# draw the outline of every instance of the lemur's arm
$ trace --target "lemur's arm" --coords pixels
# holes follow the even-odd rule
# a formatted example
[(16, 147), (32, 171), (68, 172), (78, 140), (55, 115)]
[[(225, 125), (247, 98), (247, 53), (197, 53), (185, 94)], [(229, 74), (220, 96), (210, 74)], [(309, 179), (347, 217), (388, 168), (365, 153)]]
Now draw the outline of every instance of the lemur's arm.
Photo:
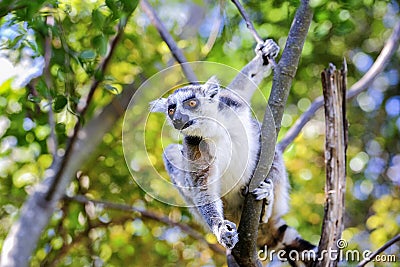
[(212, 156), (206, 143), (201, 141), (200, 137), (190, 137), (186, 136), (183, 141), (183, 146), (175, 145), (171, 145), (164, 151), (164, 161), (168, 172), (172, 180), (187, 203), (194, 206), (190, 208), (196, 216), (200, 216), (217, 238), (219, 242), (227, 248), (232, 249), (238, 241), (238, 235), (235, 224), (229, 221), (224, 219), (223, 208), (222, 202), (218, 194), (219, 188), (217, 188), (218, 183), (215, 183), (218, 175), (218, 170), (215, 170), (211, 164)]
[(248, 103), (249, 103), (258, 85), (261, 83), (262, 79), (268, 75), (271, 68), (270, 64), (268, 64), (268, 57), (275, 58), (279, 52), (279, 47), (272, 39), (268, 39), (262, 44), (258, 44), (255, 50), (256, 55), (241, 71), (228, 86), (228, 88), (236, 92)]

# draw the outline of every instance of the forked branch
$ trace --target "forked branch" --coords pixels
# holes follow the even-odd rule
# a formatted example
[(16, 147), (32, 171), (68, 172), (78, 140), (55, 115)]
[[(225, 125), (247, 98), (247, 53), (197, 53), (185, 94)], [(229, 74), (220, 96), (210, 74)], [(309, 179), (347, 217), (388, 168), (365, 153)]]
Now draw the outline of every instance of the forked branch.
[[(274, 72), (273, 85), (270, 97), (268, 103), (274, 118), (269, 117), (269, 112), (265, 113), (261, 131), (261, 149), (260, 160), (255, 171), (250, 185), (250, 189), (261, 182), (266, 176), (268, 172), (267, 157), (273, 157), (273, 153), (270, 153), (270, 141), (267, 134), (269, 132), (268, 125), (275, 123), (276, 133), (279, 133), (282, 118), (284, 109), (293, 79), (295, 76), (301, 53), (311, 22), (312, 16), (312, 11), (308, 0), (303, 0), (295, 15), (294, 21), (290, 30), (286, 45), (283, 51), (281, 59), (275, 68)], [(259, 220), (262, 207), (262, 201), (256, 201), (252, 194), (248, 194), (246, 198), (238, 230), (239, 234), (239, 241), (232, 252), (236, 260), (240, 266), (258, 266), (261, 264), (257, 258), (257, 252), (256, 241), (258, 233)], [(274, 145), (277, 140), (272, 140)]]
[[(346, 95), (346, 99), (351, 99), (367, 89), (369, 86), (375, 79), (385, 68), (389, 62), (395, 52), (399, 46), (400, 36), (400, 20), (394, 28), (392, 33), (375, 62), (363, 77), (352, 86), (348, 91)], [(281, 140), (279, 143), (280, 149), (285, 150), (289, 144), (290, 145), (299, 134), (303, 128), (307, 123), (323, 105), (323, 97), (321, 96), (314, 100), (314, 101), (307, 110), (299, 117), (295, 123)]]

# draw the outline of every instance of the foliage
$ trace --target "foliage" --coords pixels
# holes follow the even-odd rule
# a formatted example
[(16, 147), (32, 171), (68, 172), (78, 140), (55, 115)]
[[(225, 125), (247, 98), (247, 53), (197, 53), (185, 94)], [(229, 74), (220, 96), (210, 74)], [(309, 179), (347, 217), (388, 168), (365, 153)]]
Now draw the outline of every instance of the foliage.
[[(174, 63), (170, 51), (135, 1), (35, 1), (21, 0), (0, 2), (0, 56), (11, 61), (20, 73), (2, 82), (0, 86), (0, 240), (4, 240), (11, 225), (18, 216), (18, 211), (34, 185), (40, 181), (51, 164), (55, 153), (62, 156), (77, 119), (77, 112), (84, 102), (94, 78), (101, 81), (84, 120), (89, 121), (129, 84), (138, 82)], [(376, 249), (400, 231), (400, 142), (399, 53), (396, 53), (388, 67), (367, 90), (348, 104), (349, 135), (345, 230), (342, 237), (349, 242), (349, 249)], [(46, 265), (53, 266), (143, 266), (222, 266), (226, 258), (208, 248), (206, 244), (192, 238), (178, 228), (142, 216), (138, 213), (111, 210), (101, 206), (64, 200), (58, 207), (41, 239), (31, 262), (32, 266)], [(311, 1), (315, 14), (282, 123), (281, 137), (313, 100), (321, 94), (320, 73), (330, 62), (339, 65), (345, 56), (349, 63), (348, 84), (354, 84), (373, 63), (399, 16), (399, 4), (395, 1), (336, 1), (317, 0)], [(153, 5), (168, 29), (189, 60), (203, 60), (219, 62), (240, 69), (253, 57), (254, 40), (230, 1), (206, 5), (202, 2), (154, 1)], [(96, 152), (83, 165), (66, 192), (69, 197), (78, 194), (147, 209), (192, 226), (199, 231), (204, 231), (191, 219), (187, 210), (163, 204), (153, 199), (140, 189), (131, 178), (123, 156), (121, 136), (122, 121), (118, 121), (110, 132), (106, 133)], [(324, 194), (323, 117), (319, 112), (287, 150), (285, 157), (292, 186), (291, 201), (292, 209), (285, 219), (308, 240), (318, 243), (323, 213)], [(252, 18), (259, 34), (275, 39), (283, 47), (298, 1), (245, 1), (245, 7)], [(99, 64), (108, 54), (119, 23), (128, 18), (128, 24), (104, 75), (98, 72)], [(215, 44), (211, 42), (212, 26), (220, 18), (222, 22)], [(159, 149), (149, 156), (156, 159), (156, 169), (163, 170)], [(54, 131), (59, 147), (54, 153), (49, 141)], [(261, 87), (266, 96), (272, 80), (267, 79)], [(51, 55), (48, 66), (43, 69), (45, 56), (50, 51)], [(206, 235), (207, 242), (217, 243), (212, 235)], [(152, 140), (149, 146), (159, 147), (159, 140)], [(387, 254), (399, 253), (395, 245)], [(156, 129), (160, 124), (155, 123), (147, 126)], [(50, 48), (46, 48), (46, 40), (50, 42)], [(54, 120), (49, 119), (49, 114), (54, 114)]]

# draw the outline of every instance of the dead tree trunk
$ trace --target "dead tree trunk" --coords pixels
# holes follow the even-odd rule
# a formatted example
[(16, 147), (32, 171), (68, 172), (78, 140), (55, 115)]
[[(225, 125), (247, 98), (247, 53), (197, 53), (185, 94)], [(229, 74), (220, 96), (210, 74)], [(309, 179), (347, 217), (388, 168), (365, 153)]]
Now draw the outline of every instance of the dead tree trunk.
[(344, 202), (346, 178), (346, 159), (347, 137), (346, 102), (346, 83), (347, 67), (345, 60), (341, 70), (336, 70), (335, 66), (331, 64), (322, 74), (323, 93), (324, 99), (326, 136), (325, 153), (326, 175), (325, 195), (326, 197), (324, 219), (322, 227), (322, 233), (319, 245), (319, 256), (318, 261), (314, 266), (337, 266), (339, 258), (339, 250), (346, 246), (346, 242), (341, 240), (341, 236), (343, 228)]

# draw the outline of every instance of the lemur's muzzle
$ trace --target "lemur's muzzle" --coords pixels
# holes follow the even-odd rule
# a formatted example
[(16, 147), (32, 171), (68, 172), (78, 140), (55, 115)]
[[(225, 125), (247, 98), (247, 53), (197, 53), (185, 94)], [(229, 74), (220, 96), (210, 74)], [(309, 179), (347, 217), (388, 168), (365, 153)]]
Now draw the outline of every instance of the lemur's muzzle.
[(172, 119), (173, 124), (174, 128), (178, 130), (182, 130), (188, 127), (193, 124), (193, 121), (189, 120), (189, 116), (181, 113), (178, 110), (174, 115)]

